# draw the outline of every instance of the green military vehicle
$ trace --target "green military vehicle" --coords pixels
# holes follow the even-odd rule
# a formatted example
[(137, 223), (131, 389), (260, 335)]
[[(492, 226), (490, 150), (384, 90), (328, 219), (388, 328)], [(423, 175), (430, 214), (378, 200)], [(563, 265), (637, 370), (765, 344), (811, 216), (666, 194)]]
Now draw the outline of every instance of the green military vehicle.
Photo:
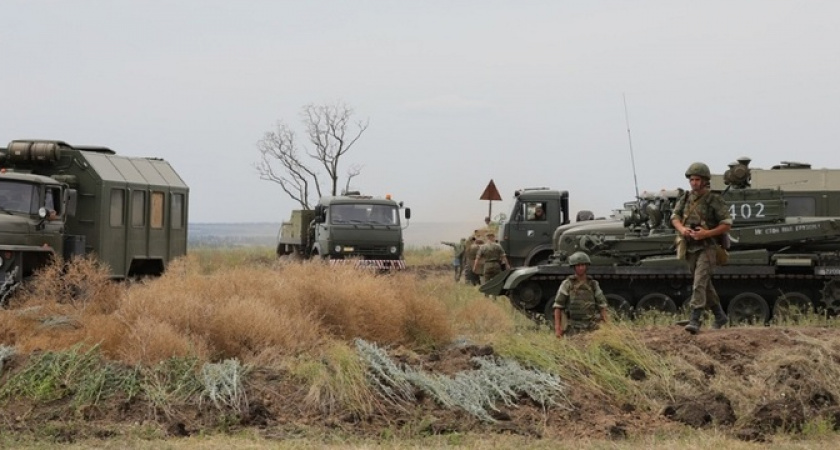
[[(840, 314), (840, 170), (813, 169), (807, 164), (783, 163), (768, 170), (750, 169), (748, 158), (741, 158), (724, 175), (712, 176), (712, 188), (723, 193), (733, 218), (729, 264), (715, 268), (714, 284), (733, 321), (767, 322), (774, 313), (812, 308)], [(585, 251), (593, 262), (588, 272), (599, 281), (613, 309), (623, 313), (651, 309), (674, 313), (690, 299), (692, 283), (687, 265), (675, 257), (674, 232), (669, 219), (674, 204), (683, 191), (679, 190), (643, 194), (636, 202), (627, 203), (613, 218), (569, 223), (557, 223), (552, 242), (553, 254), (550, 264), (515, 269), (489, 281), (480, 288), (484, 293), (509, 296), (513, 305), (534, 318), (552, 319), (551, 302), (562, 280), (574, 272), (567, 264), (568, 258), (576, 251)]]
[(329, 260), (331, 264), (351, 263), (356, 265), (385, 270), (405, 269), (405, 262), (403, 258), (404, 244), (399, 210), (403, 210), (405, 219), (410, 219), (411, 211), (400, 202), (393, 200), (388, 195), (384, 198), (376, 198), (354, 191), (338, 196), (323, 196), (313, 210), (294, 210), (289, 221), (282, 223), (278, 237), (277, 252), (278, 257), (317, 258)]
[(554, 190), (544, 187), (520, 189), (514, 192), (515, 205), (508, 219), (500, 225), (499, 242), (505, 251), (509, 262), (513, 267), (528, 266), (534, 266), (548, 263), (553, 253), (552, 238), (554, 231), (558, 226), (570, 223), (569, 212), (569, 192)]
[(161, 274), (170, 260), (186, 253), (187, 235), (188, 187), (167, 162), (157, 158), (124, 157), (105, 147), (73, 146), (61, 141), (45, 140), (15, 140), (0, 150), (0, 293), (2, 302), (26, 278), (58, 256), (68, 260), (74, 257), (92, 254), (108, 266), (114, 279)]

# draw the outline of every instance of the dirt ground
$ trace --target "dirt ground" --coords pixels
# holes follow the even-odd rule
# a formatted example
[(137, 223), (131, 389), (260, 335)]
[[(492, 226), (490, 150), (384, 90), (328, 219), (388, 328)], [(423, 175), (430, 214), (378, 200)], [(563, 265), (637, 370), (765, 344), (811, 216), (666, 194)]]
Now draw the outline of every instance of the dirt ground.
[[(126, 429), (144, 427), (155, 433), (173, 437), (225, 430), (255, 429), (268, 438), (292, 437), (314, 430), (318, 433), (338, 432), (361, 437), (380, 437), (384, 430), (417, 434), (441, 434), (455, 432), (507, 433), (536, 437), (566, 439), (593, 438), (619, 439), (677, 430), (687, 425), (696, 428), (715, 427), (742, 440), (763, 441), (776, 429), (795, 430), (808, 420), (821, 417), (840, 424), (838, 400), (818, 377), (811, 377), (806, 367), (789, 366), (783, 374), (761, 373), (768, 368), (756, 362), (760, 356), (780, 349), (793, 355), (802, 354), (817, 341), (829, 346), (840, 344), (840, 330), (815, 328), (737, 328), (704, 331), (693, 337), (678, 327), (652, 327), (638, 331), (641, 340), (653, 351), (665, 355), (679, 355), (703, 372), (709, 381), (709, 389), (675, 400), (658, 410), (644, 410), (590, 394), (591, 390), (572, 388), (569, 393), (572, 409), (544, 408), (524, 397), (514, 406), (500, 406), (493, 423), (481, 422), (465, 412), (444, 409), (419, 393), (413, 406), (384, 408), (367, 415), (327, 410), (315, 411), (306, 404), (307, 391), (281, 372), (259, 370), (249, 373), (247, 385), (248, 407), (243, 414), (230, 413), (226, 423), (219, 424), (219, 411), (208, 405), (173, 405), (167, 408), (157, 407), (142, 399), (111, 398), (97, 406), (69, 415), (67, 399), (36, 406), (20, 399), (12, 399), (0, 412), (0, 427), (5, 431), (38, 434), (49, 428), (51, 439), (62, 443), (92, 437), (109, 438), (124, 434)], [(712, 387), (714, 379), (723, 368), (747, 380), (754, 379), (788, 388), (792, 395), (760, 401), (746, 409), (752, 411), (743, 417), (736, 416), (732, 399)], [(471, 357), (493, 355), (492, 347), (467, 345), (432, 354), (420, 355), (398, 349), (390, 352), (394, 360), (431, 372), (453, 374), (473, 367)], [(24, 357), (18, 356), (4, 367), (5, 376), (22, 366)], [(632, 373), (628, 377), (643, 378), (645, 373)]]

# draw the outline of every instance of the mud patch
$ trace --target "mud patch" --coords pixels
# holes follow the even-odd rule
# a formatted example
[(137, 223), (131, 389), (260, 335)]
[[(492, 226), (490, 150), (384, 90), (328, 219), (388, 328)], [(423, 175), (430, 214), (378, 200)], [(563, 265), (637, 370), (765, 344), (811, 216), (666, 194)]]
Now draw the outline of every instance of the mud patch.
[(721, 394), (717, 393), (707, 393), (701, 395), (696, 398), (681, 400), (668, 405), (662, 410), (662, 415), (672, 420), (697, 428), (702, 428), (717, 425), (730, 425), (734, 424), (737, 418), (730, 402), (728, 398)]

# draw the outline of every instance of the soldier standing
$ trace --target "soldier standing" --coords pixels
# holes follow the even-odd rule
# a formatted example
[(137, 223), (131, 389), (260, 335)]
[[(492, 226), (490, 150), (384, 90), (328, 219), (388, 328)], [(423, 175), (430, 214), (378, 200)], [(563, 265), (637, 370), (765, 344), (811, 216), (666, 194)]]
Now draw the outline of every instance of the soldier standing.
[(454, 276), (456, 283), (460, 280), (463, 270), (463, 265), (464, 255), (466, 247), (466, 238), (462, 238), (459, 243), (453, 242), (441, 241), (441, 244), (447, 245), (453, 248), (453, 256), (452, 263), (454, 270)]
[(684, 176), (689, 180), (691, 190), (678, 200), (671, 218), (672, 225), (685, 242), (685, 257), (693, 277), (692, 297), (690, 301), (691, 315), (685, 330), (692, 334), (698, 333), (701, 325), (700, 320), (704, 309), (710, 309), (714, 315), (713, 329), (719, 329), (728, 322), (728, 318), (724, 312), (718, 295), (712, 284), (711, 275), (716, 263), (716, 237), (722, 236), (731, 229), (732, 219), (725, 201), (720, 194), (711, 192), (709, 182), (711, 175), (708, 166), (701, 162), (695, 162), (689, 166)]
[(473, 269), (477, 256), (479, 250), (484, 241), (476, 236), (472, 236), (470, 239), (465, 252), (465, 270), (464, 275), (466, 283), (474, 286), (480, 284), (479, 276)]
[[(585, 252), (576, 252), (569, 257), (569, 266), (574, 268), (575, 274), (568, 277), (562, 282), (557, 292), (554, 302), (554, 323), (555, 333), (558, 338), (562, 338), (566, 334), (570, 335), (593, 330), (598, 327), (599, 322), (607, 323), (607, 300), (597, 281), (587, 276), (587, 270), (590, 263), (590, 257)], [(565, 323), (568, 318), (568, 327)]]
[[(476, 259), (473, 264), (473, 270), (474, 272), (483, 274), (482, 283), (485, 283), (497, 275), (502, 272), (502, 263), (506, 267), (510, 267), (505, 253), (501, 245), (496, 242), (494, 233), (487, 233), (486, 237), (488, 242), (482, 245), (477, 252)], [(483, 272), (478, 272), (478, 264), (483, 260)]]
[(485, 236), (490, 233), (496, 233), (498, 228), (498, 224), (493, 223), (491, 220), (490, 216), (485, 216), (484, 221), (485, 225), (483, 229), (483, 233)]

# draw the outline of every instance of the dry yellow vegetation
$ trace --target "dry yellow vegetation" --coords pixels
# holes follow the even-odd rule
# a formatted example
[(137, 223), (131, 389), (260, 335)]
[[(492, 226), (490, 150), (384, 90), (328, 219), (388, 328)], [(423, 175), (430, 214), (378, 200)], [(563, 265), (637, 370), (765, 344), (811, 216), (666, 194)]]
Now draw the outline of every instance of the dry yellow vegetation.
[(109, 282), (106, 273), (89, 260), (78, 261), (66, 275), (60, 265), (49, 267), (15, 298), (8, 313), (0, 314), (0, 343), (17, 347), (21, 351), (66, 349), (77, 344), (98, 345), (106, 358), (132, 365), (151, 365), (174, 356), (194, 356), (203, 362), (235, 358), (247, 364), (266, 365), (285, 357), (315, 351), (328, 345), (332, 339), (349, 341), (355, 338), (418, 349), (427, 349), (444, 345), (453, 338), (453, 329), (449, 311), (429, 283), (406, 274), (384, 276), (343, 266), (331, 266), (319, 262), (251, 264), (209, 268), (194, 255), (173, 262), (160, 279), (120, 284)]
[[(0, 446), (49, 443), (115, 433), (109, 444), (143, 448), (149, 438), (156, 448), (164, 437), (192, 435), (177, 449), (235, 445), (285, 448), (330, 446), (364, 448), (381, 445), (399, 448), (462, 446), (468, 448), (546, 447), (617, 448), (756, 448), (744, 440), (760, 440), (787, 448), (828, 448), (840, 423), (840, 348), (836, 319), (816, 316), (799, 320), (796, 327), (740, 327), (688, 336), (665, 317), (609, 325), (594, 333), (560, 341), (512, 309), (506, 298), (485, 298), (472, 286), (453, 283), (448, 264), (429, 263), (438, 253), (420, 253), (409, 271), (387, 275), (317, 262), (293, 263), (278, 261), (269, 249), (195, 251), (170, 265), (161, 278), (115, 283), (90, 259), (48, 267), (16, 294), (8, 309), (0, 312)], [(538, 391), (550, 385), (563, 394), (554, 401), (542, 401)], [(224, 433), (206, 441), (195, 437), (206, 433)], [(289, 433), (301, 439), (286, 442)]]

